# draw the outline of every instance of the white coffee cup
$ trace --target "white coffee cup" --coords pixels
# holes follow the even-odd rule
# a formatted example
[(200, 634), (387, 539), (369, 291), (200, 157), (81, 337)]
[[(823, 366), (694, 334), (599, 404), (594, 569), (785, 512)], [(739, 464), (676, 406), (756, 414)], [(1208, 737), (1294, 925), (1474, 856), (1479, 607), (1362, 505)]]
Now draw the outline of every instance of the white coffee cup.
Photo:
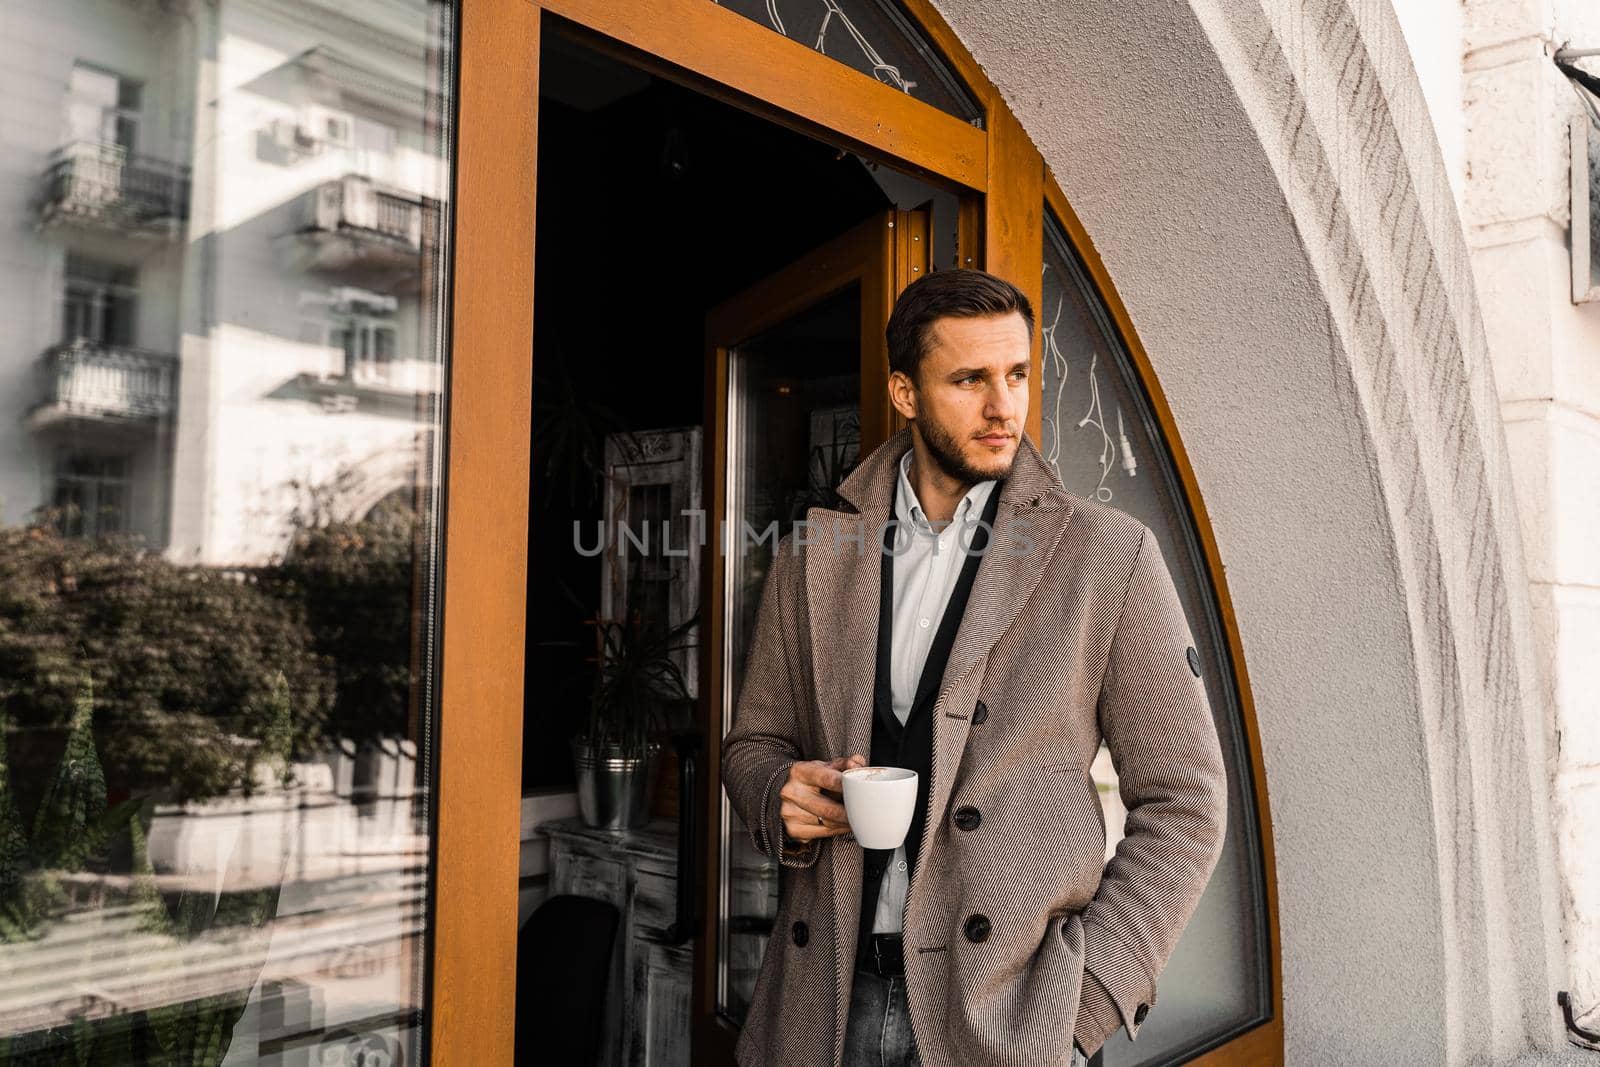
[(914, 815), (919, 777), (916, 771), (905, 768), (881, 766), (866, 766), (843, 770), (843, 799), (851, 829), (858, 844), (870, 849), (894, 849), (904, 842)]

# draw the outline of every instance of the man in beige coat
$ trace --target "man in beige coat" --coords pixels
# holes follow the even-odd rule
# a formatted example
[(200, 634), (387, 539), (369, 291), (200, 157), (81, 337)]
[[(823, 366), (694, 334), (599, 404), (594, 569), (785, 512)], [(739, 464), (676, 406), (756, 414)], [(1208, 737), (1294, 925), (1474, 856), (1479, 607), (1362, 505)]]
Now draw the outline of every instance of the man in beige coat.
[[(722, 784), (760, 852), (790, 869), (736, 1053), (745, 1067), (883, 1062), (940, 1067), (1071, 1065), (1123, 1026), (1132, 1039), (1157, 1000), (1156, 982), (1218, 859), (1225, 825), (1225, 772), (1189, 626), (1154, 533), (1125, 512), (1069, 493), (1022, 431), (1026, 417), (1032, 311), (1021, 291), (991, 274), (936, 271), (905, 289), (889, 323), (891, 401), (911, 423), (864, 459), (838, 488), (839, 508), (816, 508), (776, 545), (722, 762)], [(901, 851), (865, 850), (854, 841), (841, 800), (841, 769), (866, 762), (919, 768), (919, 816)], [(1119, 772), (1127, 826), (1112, 861), (1104, 863), (1105, 823), (1090, 767), (1103, 737)], [(908, 517), (917, 535), (934, 538), (961, 520), (962, 563), (939, 565), (939, 550), (891, 563)], [(929, 640), (930, 615), (939, 616), (941, 640)]]

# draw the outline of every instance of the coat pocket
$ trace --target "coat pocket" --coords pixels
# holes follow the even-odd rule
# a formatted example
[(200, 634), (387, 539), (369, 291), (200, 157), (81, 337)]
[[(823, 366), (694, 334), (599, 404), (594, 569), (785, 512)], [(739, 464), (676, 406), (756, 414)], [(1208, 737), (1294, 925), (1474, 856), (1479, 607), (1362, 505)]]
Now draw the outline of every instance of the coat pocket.
[(1081, 913), (1079, 909), (1052, 912), (1050, 919), (1050, 931), (1081, 964), (1084, 952), (1084, 936)]
[(1020, 1046), (1032, 1050), (1026, 1062), (1069, 1063), (1072, 1055), (1072, 1045), (1084, 977), (1084, 936), (1080, 910), (1052, 912), (1047, 923), (1044, 942), (1040, 946), (1019, 1005), (1016, 1040)]
[(1041, 766), (1040, 771), (1061, 774), (1074, 774), (1081, 775), (1087, 778), (1091, 776), (1091, 769), (1092, 765), (1079, 762), (1057, 762)]

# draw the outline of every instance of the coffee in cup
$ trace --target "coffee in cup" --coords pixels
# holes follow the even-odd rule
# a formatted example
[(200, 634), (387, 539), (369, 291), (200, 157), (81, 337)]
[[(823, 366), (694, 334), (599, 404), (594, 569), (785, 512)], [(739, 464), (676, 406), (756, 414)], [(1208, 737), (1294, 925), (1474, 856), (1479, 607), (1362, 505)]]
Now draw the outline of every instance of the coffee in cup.
[(906, 768), (882, 766), (866, 766), (843, 770), (843, 800), (852, 832), (858, 844), (870, 849), (895, 849), (903, 843), (911, 825), (917, 798), (918, 773)]

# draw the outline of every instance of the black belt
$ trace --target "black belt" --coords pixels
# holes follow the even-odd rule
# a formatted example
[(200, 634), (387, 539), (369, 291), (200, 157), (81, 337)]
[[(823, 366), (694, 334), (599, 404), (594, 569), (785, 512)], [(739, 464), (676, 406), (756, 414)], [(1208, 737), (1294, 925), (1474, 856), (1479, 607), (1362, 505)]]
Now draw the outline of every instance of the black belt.
[(885, 977), (904, 975), (903, 956), (903, 938), (901, 934), (875, 934), (870, 935), (859, 947), (857, 955), (857, 968)]

